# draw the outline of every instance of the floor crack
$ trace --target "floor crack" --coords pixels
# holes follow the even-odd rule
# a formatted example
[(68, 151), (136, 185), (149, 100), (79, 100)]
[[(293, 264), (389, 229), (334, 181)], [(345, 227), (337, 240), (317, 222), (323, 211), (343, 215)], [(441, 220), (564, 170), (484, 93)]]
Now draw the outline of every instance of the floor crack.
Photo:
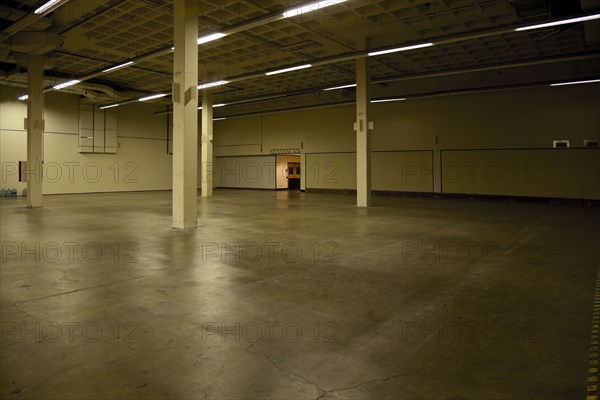
[(414, 372), (408, 372), (410, 373), (396, 374), (383, 378), (373, 379), (363, 382), (350, 386), (339, 388), (324, 391), (320, 396), (314, 400), (319, 400), (323, 398), (326, 394), (343, 391), (355, 389), (368, 384), (379, 382), (388, 382), (388, 381), (412, 374)]
[(322, 398), (328, 391), (321, 388), (318, 384), (313, 382), (306, 378), (294, 372), (283, 367), (278, 364), (270, 357), (268, 355), (250, 351), (251, 347), (255, 344), (254, 343), (248, 347), (244, 350), (250, 354), (262, 357), (266, 359), (273, 365), (278, 369), (286, 373), (296, 377), (313, 386), (317, 388), (320, 392), (318, 399)]

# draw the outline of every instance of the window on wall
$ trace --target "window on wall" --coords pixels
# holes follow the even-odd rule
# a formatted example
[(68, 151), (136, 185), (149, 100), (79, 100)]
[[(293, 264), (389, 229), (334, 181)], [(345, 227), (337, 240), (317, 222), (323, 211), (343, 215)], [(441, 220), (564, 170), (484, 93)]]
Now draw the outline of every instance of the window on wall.
[(100, 110), (97, 105), (89, 104), (83, 104), (79, 102), (79, 152), (84, 153), (116, 153), (118, 148), (117, 137), (117, 112), (109, 110)]

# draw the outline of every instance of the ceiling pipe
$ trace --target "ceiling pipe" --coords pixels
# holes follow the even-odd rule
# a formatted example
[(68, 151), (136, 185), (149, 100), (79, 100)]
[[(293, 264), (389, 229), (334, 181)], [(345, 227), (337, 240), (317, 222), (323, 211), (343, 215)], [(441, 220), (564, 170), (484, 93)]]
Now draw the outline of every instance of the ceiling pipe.
[[(27, 12), (17, 9), (9, 7), (4, 5), (0, 5), (0, 17), (6, 20), (11, 21), (11, 25), (18, 21), (27, 15)], [(52, 25), (52, 21), (46, 17), (40, 17), (37, 21), (30, 23), (29, 28), (41, 31), (47, 29)], [(11, 27), (7, 27), (8, 30)]]
[[(532, 25), (530, 23), (501, 28), (492, 30), (475, 32), (471, 34), (450, 36), (442, 39), (432, 39), (431, 42), (435, 45), (446, 44), (498, 35), (510, 33), (514, 33), (517, 29)], [(312, 61), (306, 61), (315, 66), (325, 65), (367, 57), (370, 52), (390, 50), (402, 46), (410, 46), (412, 43), (409, 43), (362, 51), (350, 52), (335, 56), (328, 57)], [(281, 12), (274, 12), (264, 16), (259, 17), (219, 30), (226, 36), (269, 23), (283, 18)], [(174, 48), (170, 45), (152, 52), (141, 55), (130, 60), (135, 62), (139, 62), (172, 52)], [(264, 71), (253, 73), (245, 74), (223, 79), (232, 82), (255, 78), (263, 75)], [(98, 70), (87, 76), (77, 78), (81, 81), (93, 78), (101, 74), (103, 70)], [(592, 15), (598, 13), (596, 10), (573, 17), (583, 17)], [(546, 22), (562, 21), (564, 17), (543, 21)]]
[[(68, 93), (71, 93), (81, 95), (93, 102), (99, 102), (117, 101), (125, 97), (123, 93), (117, 91), (106, 85), (85, 82), (75, 86), (70, 87)], [(5, 86), (16, 87), (26, 90), (27, 86), (25, 73), (13, 73), (19, 70), (15, 70), (8, 74), (2, 74), (0, 84)], [(54, 78), (44, 77), (45, 84), (47, 84), (54, 81)], [(6, 80), (12, 77), (16, 77), (16, 80)], [(50, 91), (46, 90), (45, 93)]]
[[(445, 91), (433, 92), (425, 93), (414, 95), (403, 96), (406, 101), (421, 99), (445, 97), (460, 95), (471, 94), (495, 92), (536, 88), (544, 87), (548, 87), (554, 82), (552, 81), (533, 83), (486, 87)], [(296, 106), (258, 112), (250, 112), (223, 116), (229, 119), (286, 112), (299, 110), (316, 109), (355, 104), (354, 100), (349, 101), (339, 101), (322, 104), (315, 104), (304, 106)]]
[[(370, 53), (385, 51), (403, 47), (420, 46), (423, 42), (413, 42), (411, 43), (405, 43), (374, 49), (344, 53), (339, 55), (326, 57), (314, 60), (305, 60), (302, 64), (298, 64), (276, 67), (283, 69), (292, 69), (300, 66), (309, 64), (313, 67), (321, 66), (368, 57)], [(460, 35), (455, 35), (444, 38), (431, 41), (432, 45), (447, 44), (510, 33), (516, 33), (516, 29), (525, 26), (529, 26), (532, 24), (520, 24), (520, 25), (491, 30)], [(259, 71), (218, 79), (231, 83), (262, 77), (268, 72), (272, 71), (272, 69)], [(120, 105), (132, 104), (138, 100), (132, 98), (121, 101)], [(593, 15), (597, 14), (597, 10), (596, 12), (579, 15), (578, 17)], [(556, 21), (563, 20), (557, 17)]]
[[(400, 46), (408, 47), (413, 46), (419, 46), (421, 43), (404, 43), (399, 45), (389, 46), (377, 49), (372, 49), (345, 53), (316, 60), (306, 61), (313, 66), (321, 66), (368, 57), (369, 53), (378, 52), (384, 52), (388, 50), (392, 50)], [(482, 31), (464, 35), (454, 35), (446, 38), (438, 39), (432, 41), (433, 45), (446, 44), (504, 34), (513, 33), (519, 28), (531, 25), (529, 24), (522, 24), (515, 26), (507, 27), (486, 31)], [(242, 30), (268, 23), (280, 18), (276, 12), (271, 14), (227, 28), (223, 31), (226, 35), (238, 32)], [(152, 52), (128, 60), (134, 64), (137, 62), (169, 53), (173, 51), (173, 46), (168, 46)], [(256, 72), (234, 76), (222, 79), (230, 83), (232, 83), (264, 76), (267, 71), (258, 71)], [(103, 73), (107, 69), (102, 69), (85, 76), (75, 78), (81, 82), (96, 77)], [(136, 102), (138, 98), (130, 98), (120, 102), (120, 106)], [(594, 14), (594, 11), (577, 16), (580, 17)], [(298, 65), (286, 66), (293, 68)], [(557, 18), (556, 21), (560, 20), (565, 18)], [(549, 20), (545, 22), (551, 22), (555, 20)]]
[[(260, 26), (268, 24), (285, 18), (281, 11), (271, 12), (271, 13), (229, 26), (218, 30), (224, 36), (228, 36)], [(123, 63), (127, 61), (133, 61), (133, 64), (148, 60), (167, 54), (174, 52), (174, 46), (170, 44), (158, 49), (147, 53), (142, 54), (133, 58), (119, 62), (105, 68), (99, 69), (85, 76), (77, 78), (78, 80), (83, 81), (94, 78), (102, 74), (105, 70)]]
[[(0, 41), (4, 41), (17, 33), (22, 31), (38, 21), (44, 17), (47, 13), (41, 13), (37, 14), (32, 12), (33, 13), (28, 13), (10, 25), (0, 33)], [(70, 0), (64, 0), (57, 5), (57, 7), (52, 7), (51, 11), (67, 3)]]
[(600, 53), (579, 53), (571, 55), (556, 57), (549, 57), (535, 60), (512, 63), (506, 63), (491, 65), (486, 65), (477, 67), (443, 71), (439, 72), (424, 73), (420, 74), (404, 75), (392, 77), (376, 79), (371, 79), (371, 84), (378, 84), (415, 79), (420, 79), (441, 77), (469, 73), (482, 72), (502, 69), (506, 69), (553, 63), (572, 61), (577, 61), (596, 58), (600, 58)]
[[(510, 63), (504, 63), (477, 67), (429, 73), (415, 74), (384, 78), (379, 79), (375, 78), (370, 81), (371, 85), (400, 81), (441, 77), (472, 73), (514, 68), (572, 61), (577, 61), (598, 58), (600, 58), (600, 53), (582, 53), (567, 56), (557, 57), (552, 57), (524, 62)], [(228, 106), (249, 103), (260, 102), (273, 99), (319, 93), (323, 91), (323, 87), (319, 87), (282, 93), (277, 93), (249, 98), (243, 99), (225, 100)], [(156, 116), (160, 115), (171, 114), (171, 110), (154, 112)]]

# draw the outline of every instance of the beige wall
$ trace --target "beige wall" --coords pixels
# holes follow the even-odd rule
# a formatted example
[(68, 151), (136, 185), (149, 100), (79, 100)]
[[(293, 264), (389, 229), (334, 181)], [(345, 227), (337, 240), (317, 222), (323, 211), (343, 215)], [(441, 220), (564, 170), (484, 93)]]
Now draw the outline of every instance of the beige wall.
[(214, 180), (214, 187), (231, 188), (271, 189), (276, 189), (276, 160), (274, 155), (260, 155), (256, 156), (237, 156), (215, 157)]
[[(570, 139), (572, 147), (581, 147), (584, 139), (600, 139), (600, 96), (597, 84), (576, 86), (533, 88), (470, 94), (373, 104), (370, 120), (374, 121), (372, 167), (373, 188), (377, 190), (430, 192), (442, 190), (455, 193), (514, 195), (599, 199), (598, 170), (600, 166), (600, 150), (585, 151), (585, 166), (580, 165), (578, 155), (569, 156), (562, 150), (534, 151), (521, 151), (517, 162), (539, 168), (545, 178), (538, 182), (521, 182), (518, 186), (501, 181), (491, 181), (457, 185), (443, 184), (442, 157), (444, 150), (457, 149), (486, 150), (479, 153), (473, 151), (461, 155), (467, 159), (458, 160), (465, 177), (476, 163), (497, 162), (503, 166), (502, 174), (509, 176), (512, 167), (501, 160), (514, 155), (506, 153), (491, 154), (486, 149), (519, 149), (552, 148), (552, 139)], [(349, 105), (340, 106), (269, 114), (224, 120), (215, 128), (215, 141), (220, 147), (220, 154), (268, 153), (273, 148), (303, 147), (304, 156), (305, 188), (356, 189), (354, 119), (354, 107)]]
[[(597, 85), (551, 87), (461, 95), (373, 104), (371, 118), (375, 125), (373, 136), (373, 189), (378, 190), (496, 194), (599, 199), (598, 171), (600, 167), (600, 151), (586, 151), (583, 156), (573, 150), (521, 151), (513, 154), (501, 149), (530, 149), (551, 147), (553, 139), (570, 139), (573, 147), (581, 146), (583, 139), (600, 139), (600, 97)], [(152, 115), (159, 108), (144, 104), (133, 104), (118, 108), (119, 149), (116, 155), (80, 154), (77, 150), (77, 97), (63, 94), (46, 100), (45, 157), (48, 181), (44, 184), (44, 193), (63, 193), (171, 189), (171, 156), (166, 154), (166, 117)], [(214, 127), (215, 157), (265, 155), (278, 148), (302, 148), (304, 184), (306, 188), (355, 189), (355, 163), (354, 106), (341, 106), (276, 113), (217, 121)], [(27, 110), (24, 103), (5, 98), (0, 104), (0, 159), (3, 168), (2, 187), (24, 188), (13, 169), (18, 161), (26, 158), (26, 135), (22, 124)], [(518, 161), (520, 168), (538, 168), (543, 177), (539, 182), (521, 182), (517, 185), (504, 180), (447, 182), (448, 163), (459, 165), (464, 178), (478, 165), (482, 168), (491, 162), (502, 166), (503, 179), (516, 172), (508, 160)], [(450, 154), (449, 150), (471, 150)]]
[(423, 192), (434, 192), (433, 181), (433, 151), (408, 151), (372, 152), (372, 189), (382, 191)]
[[(44, 113), (46, 128), (44, 139), (44, 179), (43, 194), (151, 190), (171, 189), (172, 162), (171, 157), (166, 152), (166, 129), (164, 117), (157, 117), (152, 114), (157, 108), (144, 104), (133, 104), (118, 109), (118, 139), (119, 147), (116, 154), (84, 154), (78, 152), (78, 128), (77, 97), (63, 93), (58, 97), (47, 96)], [(18, 182), (16, 167), (18, 160), (26, 160), (26, 133), (23, 129), (23, 120), (26, 115), (26, 104), (17, 101), (7, 100), (0, 102), (0, 160), (2, 167), (1, 188), (16, 188), (21, 193), (26, 184)]]
[(554, 197), (580, 199), (600, 199), (600, 149), (530, 149), (526, 150), (461, 150), (444, 152), (442, 162), (442, 185), (444, 193), (465, 193), (489, 195), (503, 195), (541, 197)]

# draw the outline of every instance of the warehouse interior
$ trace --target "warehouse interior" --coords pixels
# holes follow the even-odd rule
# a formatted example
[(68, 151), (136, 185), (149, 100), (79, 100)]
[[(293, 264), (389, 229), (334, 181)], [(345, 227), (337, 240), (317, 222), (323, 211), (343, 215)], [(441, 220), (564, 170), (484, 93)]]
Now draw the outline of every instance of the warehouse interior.
[(196, 399), (598, 399), (600, 297), (600, 0), (531, 0), (1, 0), (0, 5), (0, 333), (0, 398), (17, 399), (181, 398)]

